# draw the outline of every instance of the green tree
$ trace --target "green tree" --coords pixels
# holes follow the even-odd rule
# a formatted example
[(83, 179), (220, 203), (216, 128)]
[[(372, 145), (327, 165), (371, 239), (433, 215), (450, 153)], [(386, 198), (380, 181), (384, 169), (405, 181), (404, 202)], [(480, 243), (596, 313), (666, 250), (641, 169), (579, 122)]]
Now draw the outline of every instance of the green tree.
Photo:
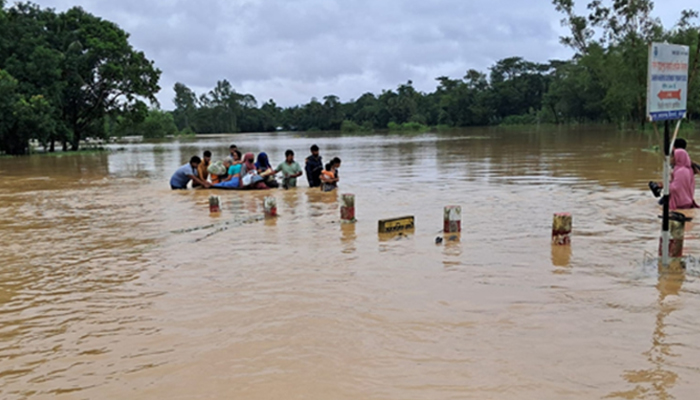
[[(19, 119), (14, 129), (35, 129), (29, 133), (22, 132), (21, 136), (36, 139), (53, 151), (56, 140), (62, 142), (65, 150), (70, 143), (72, 150), (78, 150), (81, 139), (88, 137), (105, 137), (106, 119), (127, 112), (144, 100), (154, 103), (160, 73), (142, 52), (135, 51), (128, 42), (128, 35), (114, 24), (94, 16), (79, 8), (74, 8), (59, 14), (50, 9), (43, 9), (30, 3), (19, 3), (9, 8), (0, 0), (0, 69), (6, 70), (16, 81), (13, 91), (19, 98), (15, 112), (20, 115), (29, 110), (39, 118), (52, 120), (51, 125), (38, 121), (28, 124)], [(2, 148), (15, 152), (26, 146), (6, 142)], [(17, 133), (0, 132), (7, 141)]]
[(174, 86), (175, 97), (173, 101), (175, 105), (174, 115), (174, 119), (178, 129), (183, 130), (188, 128), (192, 129), (195, 119), (195, 115), (197, 111), (197, 98), (195, 93), (185, 85), (178, 82)]
[(113, 23), (94, 16), (77, 7), (60, 14), (56, 26), (52, 27), (64, 54), (63, 75), (66, 80), (66, 86), (62, 94), (62, 118), (72, 132), (71, 148), (77, 150), (83, 137), (102, 137), (104, 133), (104, 119), (107, 114), (125, 112), (137, 102), (142, 99), (158, 104), (155, 95), (159, 90), (158, 81), (161, 73), (143, 53), (135, 50), (128, 42), (128, 34)]
[(55, 130), (55, 121), (52, 117), (52, 108), (46, 99), (40, 95), (36, 95), (29, 98), (18, 93), (19, 82), (6, 71), (0, 70), (0, 149), (8, 154), (18, 155), (27, 153), (29, 146), (29, 140), (35, 138), (46, 147), (51, 133)]

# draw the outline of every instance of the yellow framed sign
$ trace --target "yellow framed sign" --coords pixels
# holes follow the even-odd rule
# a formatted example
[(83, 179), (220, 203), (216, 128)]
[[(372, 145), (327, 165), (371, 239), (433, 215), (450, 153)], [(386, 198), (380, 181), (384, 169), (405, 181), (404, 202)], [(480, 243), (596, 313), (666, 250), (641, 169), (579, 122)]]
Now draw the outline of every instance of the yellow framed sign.
[(378, 233), (393, 233), (409, 231), (415, 229), (415, 220), (414, 216), (405, 216), (403, 217), (389, 219), (379, 220), (378, 227)]

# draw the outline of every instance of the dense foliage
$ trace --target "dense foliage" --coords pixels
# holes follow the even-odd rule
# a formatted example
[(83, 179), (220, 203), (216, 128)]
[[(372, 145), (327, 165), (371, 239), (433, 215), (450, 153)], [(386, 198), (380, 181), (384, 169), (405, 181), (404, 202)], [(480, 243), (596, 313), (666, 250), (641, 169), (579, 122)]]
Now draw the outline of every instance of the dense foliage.
[(553, 0), (553, 5), (564, 17), (562, 22), (571, 32), (560, 40), (576, 52), (571, 60), (536, 63), (515, 56), (498, 61), (486, 72), (470, 70), (461, 78), (437, 77), (437, 88), (431, 93), (418, 92), (410, 81), (379, 94), (365, 93), (357, 99), (345, 103), (332, 94), (299, 106), (281, 108), (272, 100), (260, 105), (252, 95), (238, 93), (226, 79), (219, 81), (210, 92), (198, 95), (182, 83), (175, 84), (174, 112), (149, 107), (155, 105), (160, 72), (144, 54), (131, 48), (128, 35), (115, 24), (76, 8), (60, 13), (28, 3), (19, 3), (7, 8), (4, 0), (0, 0), (0, 153), (25, 154), (33, 141), (51, 152), (57, 143), (65, 149), (78, 150), (82, 139), (134, 135), (153, 137), (180, 134), (272, 131), (276, 129), (297, 130), (340, 130), (352, 132), (379, 129), (421, 131), (427, 126), (458, 127), (500, 124), (569, 123), (603, 122), (642, 125), (645, 119), (648, 44), (654, 40), (689, 45), (691, 49), (690, 72), (689, 119), (700, 118), (700, 79), (698, 75), (700, 29), (697, 24), (698, 12), (684, 11), (672, 29), (665, 29), (657, 18), (652, 17), (653, 5), (649, 0), (592, 0), (587, 5), (587, 15), (578, 15), (573, 0)]
[(0, 150), (9, 154), (26, 154), (31, 139), (52, 151), (57, 141), (66, 149), (77, 150), (83, 138), (102, 138), (106, 136), (105, 124), (108, 119), (137, 114), (146, 108), (144, 101), (155, 102), (155, 95), (159, 90), (158, 82), (160, 73), (142, 52), (135, 51), (128, 42), (128, 35), (115, 24), (92, 15), (77, 7), (61, 13), (28, 3), (20, 3), (9, 8), (0, 0)]

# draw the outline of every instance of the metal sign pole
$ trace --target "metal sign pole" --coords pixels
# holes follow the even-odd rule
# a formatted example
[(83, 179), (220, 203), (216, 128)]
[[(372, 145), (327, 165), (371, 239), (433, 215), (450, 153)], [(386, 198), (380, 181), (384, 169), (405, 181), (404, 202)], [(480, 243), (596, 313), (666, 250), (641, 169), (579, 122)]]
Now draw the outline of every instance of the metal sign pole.
[(667, 119), (664, 123), (664, 146), (663, 146), (665, 155), (664, 159), (663, 178), (663, 209), (662, 232), (662, 265), (666, 267), (670, 265), (669, 253), (670, 237), (669, 223), (670, 205), (669, 199), (670, 195), (670, 131), (669, 122)]
[(647, 86), (647, 115), (652, 122), (665, 121), (664, 137), (663, 194), (663, 215), (661, 245), (662, 266), (669, 266), (670, 224), (669, 220), (670, 196), (670, 165), (671, 145), (669, 120), (679, 120), (673, 137), (675, 142), (680, 123), (687, 111), (689, 46), (664, 43), (651, 43), (649, 47)]

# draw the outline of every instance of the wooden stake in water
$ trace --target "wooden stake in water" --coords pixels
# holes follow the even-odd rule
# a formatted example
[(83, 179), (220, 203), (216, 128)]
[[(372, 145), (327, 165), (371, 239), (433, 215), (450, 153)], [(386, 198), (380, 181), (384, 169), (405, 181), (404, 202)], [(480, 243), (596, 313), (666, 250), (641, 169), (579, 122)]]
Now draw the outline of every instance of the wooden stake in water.
[(552, 244), (562, 246), (571, 244), (571, 239), (570, 237), (572, 229), (572, 217), (570, 213), (558, 213), (554, 214), (552, 230)]
[(341, 222), (347, 222), (351, 223), (356, 221), (355, 216), (355, 194), (342, 194), (341, 218)]
[(213, 195), (209, 197), (209, 201), (210, 213), (219, 213), (220, 211), (220, 197), (218, 196), (213, 196)]

